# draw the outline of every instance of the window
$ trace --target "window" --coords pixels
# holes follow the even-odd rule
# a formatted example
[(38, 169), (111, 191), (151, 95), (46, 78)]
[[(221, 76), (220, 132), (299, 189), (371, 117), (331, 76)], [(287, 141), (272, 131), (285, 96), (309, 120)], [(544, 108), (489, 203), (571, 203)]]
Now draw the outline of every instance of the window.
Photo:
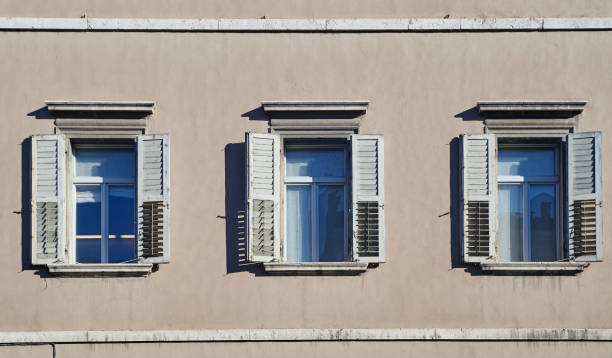
[[(74, 138), (63, 134), (32, 136), (32, 264), (37, 265), (47, 265), (52, 273), (94, 275), (102, 274), (140, 275), (150, 272), (152, 263), (168, 263), (170, 255), (169, 208), (169, 140), (167, 134), (137, 135), (129, 139), (114, 138), (107, 135), (101, 138), (78, 136)], [(144, 265), (141, 269), (137, 264)]]
[(601, 189), (602, 185), (601, 166), (601, 133), (593, 132), (521, 137), (516, 135), (490, 134), (462, 135), (463, 227), (463, 257), (465, 262), (480, 262), (484, 269), (511, 268), (507, 265), (495, 266), (495, 263), (545, 263), (546, 265), (520, 266), (545, 271), (582, 270), (584, 261), (602, 261), (602, 234)]
[(115, 263), (136, 262), (137, 258), (136, 233), (136, 162), (134, 145), (99, 145), (89, 146), (76, 144), (73, 148), (73, 196), (74, 228), (77, 263)]
[(558, 261), (561, 257), (560, 253), (561, 249), (559, 221), (559, 163), (557, 147), (551, 146), (500, 145), (497, 153), (498, 169), (497, 177), (498, 203), (498, 240), (499, 260), (508, 262), (517, 261), (532, 261), (545, 262)]
[(345, 145), (321, 145), (287, 144), (284, 151), (285, 155), (284, 193), (285, 201), (285, 257), (287, 262), (337, 262), (346, 261), (348, 257), (347, 219), (348, 219), (347, 197), (346, 154)]
[[(320, 269), (324, 263), (337, 264), (336, 268), (349, 268), (352, 263), (363, 269), (370, 263), (384, 262), (385, 254), (384, 227), (384, 201), (383, 136), (355, 134), (325, 138), (302, 136), (287, 136), (271, 133), (247, 133), (248, 181), (248, 224), (249, 260), (253, 262), (275, 263), (279, 265), (295, 263), (314, 263)], [(275, 264), (265, 264), (266, 270), (277, 270)]]

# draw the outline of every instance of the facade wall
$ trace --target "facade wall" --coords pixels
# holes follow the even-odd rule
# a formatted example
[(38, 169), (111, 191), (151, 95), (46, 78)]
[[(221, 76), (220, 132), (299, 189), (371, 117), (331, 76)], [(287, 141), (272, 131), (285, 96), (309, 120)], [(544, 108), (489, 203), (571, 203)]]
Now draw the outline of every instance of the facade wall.
[[(604, 240), (604, 262), (594, 263), (579, 275), (490, 275), (460, 263), (458, 134), (482, 132), (483, 122), (474, 109), (477, 100), (588, 100), (578, 130), (603, 132), (604, 233), (609, 232), (612, 213), (604, 204), (612, 200), (606, 179), (612, 176), (606, 160), (612, 153), (609, 96), (612, 84), (608, 58), (612, 55), (612, 32), (452, 33), (151, 33), (4, 32), (0, 34), (1, 107), (0, 162), (3, 171), (0, 210), (0, 283), (0, 331), (233, 329), (238, 328), (494, 328), (519, 327), (612, 328), (609, 275), (612, 270), (612, 245)], [(171, 134), (171, 184), (172, 262), (145, 278), (57, 278), (29, 264), (28, 209), (29, 135), (53, 133), (53, 118), (44, 108), (44, 100), (155, 100), (155, 114), (148, 119), (147, 132)], [(244, 204), (244, 132), (267, 131), (267, 120), (259, 104), (263, 100), (322, 100), (370, 100), (370, 105), (359, 132), (385, 134), (385, 169), (387, 262), (358, 276), (269, 276), (256, 266), (245, 265), (237, 218)], [(252, 356), (310, 355), (322, 356), (383, 354), (396, 357), (408, 353), (433, 356), (570, 356), (588, 350), (591, 356), (603, 356), (611, 350), (608, 342), (255, 342), (247, 343), (81, 344), (56, 345), (56, 356), (165, 356), (178, 349), (186, 356), (226, 356), (230, 353)], [(303, 11), (287, 4), (272, 17), (334, 16), (402, 14), (417, 4), (392, 3), (377, 10), (354, 5), (347, 9), (333, 2), (320, 9), (315, 6)], [(210, 2), (182, 6), (171, 15), (190, 17), (248, 16), (248, 6), (236, 10)], [(26, 3), (20, 7), (0, 3), (13, 15), (74, 16), (63, 2), (51, 9)], [(489, 3), (494, 10), (484, 10), (469, 2), (461, 5), (466, 17), (488, 11), (523, 16), (524, 7)], [(50, 346), (0, 347), (0, 356), (47, 356)], [(134, 8), (127, 3), (116, 8), (105, 5), (94, 16), (133, 16)], [(162, 16), (163, 4), (152, 3), (141, 16)], [(436, 3), (409, 16), (434, 16)], [(575, 11), (569, 2), (554, 9), (561, 15)], [(604, 15), (612, 6), (588, 7)]]
[[(0, 253), (0, 280), (3, 284), (0, 330), (149, 329), (380, 327), (426, 328), (431, 327), (577, 327), (604, 328), (612, 326), (609, 299), (612, 289), (604, 283), (612, 267), (611, 260), (595, 263), (578, 276), (490, 276), (460, 265), (457, 231), (457, 134), (482, 132), (482, 121), (474, 120), (473, 107), (477, 99), (585, 99), (589, 101), (580, 123), (580, 130), (602, 130), (604, 159), (611, 153), (608, 97), (612, 84), (608, 69), (612, 38), (608, 32), (584, 33), (334, 34), (14, 33), (2, 33), (0, 41), (6, 64), (0, 68), (3, 120), (0, 147), (3, 176), (2, 245)], [(172, 262), (146, 278), (73, 279), (45, 277), (47, 273), (31, 268), (23, 251), (29, 239), (22, 237), (23, 184), (29, 170), (22, 160), (30, 154), (22, 141), (32, 134), (53, 133), (53, 121), (40, 110), (46, 99), (95, 99), (156, 100), (156, 111), (149, 123), (149, 133), (171, 133), (172, 231)], [(372, 102), (360, 131), (385, 134), (387, 263), (360, 276), (303, 277), (293, 276), (273, 277), (240, 265), (235, 219), (243, 204), (244, 131), (267, 131), (265, 118), (258, 108), (261, 99), (367, 99)], [(604, 228), (612, 213), (604, 210)], [(604, 167), (604, 179), (611, 176), (609, 165)], [(610, 190), (605, 190), (603, 203), (610, 199)], [(603, 257), (611, 257), (609, 244)]]

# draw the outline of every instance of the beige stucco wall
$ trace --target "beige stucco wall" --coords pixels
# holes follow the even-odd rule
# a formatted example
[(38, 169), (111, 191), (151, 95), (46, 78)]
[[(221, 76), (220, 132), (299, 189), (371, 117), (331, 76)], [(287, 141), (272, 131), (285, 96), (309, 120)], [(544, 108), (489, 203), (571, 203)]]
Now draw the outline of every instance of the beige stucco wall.
[(167, 343), (145, 344), (106, 344), (88, 345), (82, 344), (56, 345), (54, 357), (50, 346), (26, 347), (0, 347), (0, 358), (27, 357), (41, 357), (74, 358), (87, 357), (93, 358), (102, 357), (129, 358), (136, 357), (169, 357), (179, 355), (186, 358), (197, 357), (230, 357), (228, 356), (277, 358), (286, 357), (344, 357), (367, 358), (375, 356), (394, 357), (407, 357), (473, 358), (486, 357), (511, 358), (525, 356), (536, 358), (554, 357), (559, 358), (571, 358), (579, 356), (586, 356), (590, 358), (607, 358), (612, 348), (612, 343), (608, 342), (587, 343), (583, 342), (465, 342), (379, 342), (375, 343), (369, 342), (263, 342), (259, 343)]
[[(604, 233), (612, 231), (612, 211), (605, 203), (612, 202), (612, 168), (606, 161), (612, 154), (612, 108), (608, 99), (612, 89), (609, 59), (612, 54), (612, 32), (534, 33), (326, 34), (60, 33), (0, 33), (3, 64), (0, 68), (0, 165), (2, 169), (0, 219), (0, 331), (152, 329), (376, 327), (569, 327), (612, 328), (610, 273), (612, 269), (612, 245), (605, 234), (605, 262), (596, 263), (577, 276), (503, 276), (473, 275), (462, 268), (453, 268), (451, 259), (450, 170), (458, 164), (451, 160), (451, 141), (460, 133), (481, 131), (482, 122), (461, 120), (457, 115), (473, 107), (478, 99), (588, 99), (580, 129), (603, 131), (604, 170)], [(226, 152), (244, 140), (244, 131), (266, 131), (266, 121), (251, 121), (242, 115), (259, 107), (260, 100), (297, 100), (320, 99), (369, 99), (371, 103), (361, 132), (385, 134), (387, 263), (356, 277), (260, 276), (247, 271), (227, 273), (225, 183), (240, 172), (226, 171)], [(45, 99), (96, 100), (156, 100), (156, 114), (150, 119), (149, 132), (170, 132), (172, 169), (172, 262), (146, 278), (41, 278), (35, 270), (22, 270), (21, 234), (22, 140), (33, 134), (53, 132), (53, 121), (27, 114), (43, 107)], [(360, 352), (360, 344), (340, 343), (328, 347), (344, 347)], [(507, 343), (513, 349), (530, 344)], [(148, 349), (136, 344), (125, 349)]]
[(603, 17), (612, 15), (612, 4), (606, 0), (464, 0), (460, 1), (446, 0), (432, 0), (428, 1), (414, 0), (290, 0), (283, 1), (265, 0), (236, 0), (232, 1), (216, 0), (179, 0), (175, 1), (155, 0), (110, 0), (106, 1), (86, 0), (59, 0), (55, 1), (35, 0), (0, 0), (0, 16), (79, 17), (85, 14), (91, 17), (213, 18), (258, 18), (264, 16), (268, 18), (312, 18), (347, 17), (351, 18), (406, 17), (428, 17), (441, 18), (448, 14), (452, 17), (581, 17), (585, 16)]

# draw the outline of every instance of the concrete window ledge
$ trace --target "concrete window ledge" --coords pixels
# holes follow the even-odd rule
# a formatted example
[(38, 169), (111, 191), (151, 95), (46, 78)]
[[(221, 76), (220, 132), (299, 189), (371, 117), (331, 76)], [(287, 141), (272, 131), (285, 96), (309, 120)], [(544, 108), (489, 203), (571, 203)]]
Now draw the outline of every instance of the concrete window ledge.
[(367, 270), (368, 264), (359, 262), (336, 262), (314, 263), (284, 263), (272, 262), (270, 263), (264, 263), (264, 268), (266, 272), (283, 274), (287, 273), (302, 274), (345, 274), (349, 275), (354, 274), (359, 274)]
[(144, 264), (140, 263), (138, 264), (51, 264), (47, 265), (50, 273), (56, 276), (77, 277), (124, 277), (128, 276), (135, 277), (148, 276), (152, 271), (153, 264)]
[(585, 262), (509, 262), (505, 263), (493, 262), (482, 262), (480, 265), (483, 271), (517, 273), (521, 272), (530, 273), (578, 273), (584, 271), (582, 270), (590, 264)]

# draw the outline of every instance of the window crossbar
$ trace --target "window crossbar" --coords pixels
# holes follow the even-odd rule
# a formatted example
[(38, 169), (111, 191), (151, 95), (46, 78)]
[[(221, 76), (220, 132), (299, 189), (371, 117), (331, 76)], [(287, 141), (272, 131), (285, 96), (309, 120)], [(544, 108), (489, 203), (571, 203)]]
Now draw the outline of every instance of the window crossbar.
[(498, 176), (498, 182), (502, 183), (520, 183), (529, 182), (552, 183), (559, 183), (559, 176), (535, 176), (531, 177), (519, 176)]

